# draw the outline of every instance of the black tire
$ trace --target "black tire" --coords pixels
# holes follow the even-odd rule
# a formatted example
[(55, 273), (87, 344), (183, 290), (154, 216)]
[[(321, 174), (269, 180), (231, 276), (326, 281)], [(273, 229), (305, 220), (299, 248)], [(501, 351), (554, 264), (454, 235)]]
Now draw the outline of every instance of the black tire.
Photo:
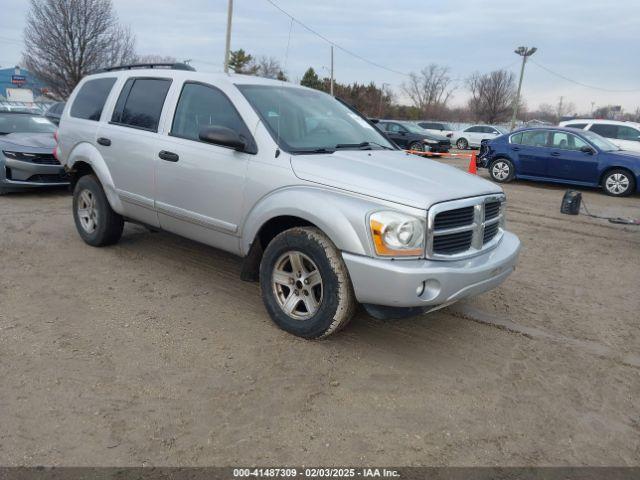
[[(267, 246), (260, 264), (260, 284), (263, 301), (268, 312), (275, 324), (282, 329), (297, 336), (310, 339), (323, 338), (338, 331), (348, 324), (355, 312), (357, 304), (348, 272), (339, 251), (327, 236), (315, 227), (297, 227), (285, 231), (276, 236)], [(296, 256), (303, 260), (302, 276), (298, 276), (290, 255)], [(310, 276), (317, 272), (320, 277), (321, 284), (309, 287), (305, 286), (309, 278), (313, 283), (318, 278)], [(289, 269), (292, 276), (287, 277), (290, 284), (274, 281), (275, 277), (289, 274)], [(317, 310), (313, 313), (314, 308), (307, 309), (307, 301), (313, 301)], [(287, 314), (284, 309), (287, 303), (293, 311)]]
[[(76, 183), (73, 194), (73, 214), (76, 227), (80, 236), (87, 244), (98, 247), (110, 245), (117, 243), (121, 236), (124, 224), (123, 217), (114, 211), (111, 207), (99, 181), (94, 175), (84, 175)], [(83, 213), (89, 210), (90, 214), (80, 215), (80, 209), (86, 205), (85, 194), (93, 199), (93, 208), (83, 208)], [(92, 219), (95, 224), (93, 229), (89, 228), (92, 224), (87, 218)]]
[(461, 150), (465, 150), (468, 149), (469, 145), (467, 140), (465, 138), (461, 138), (456, 141), (456, 147)]
[(607, 172), (603, 176), (601, 184), (604, 191), (607, 195), (618, 197), (629, 196), (635, 191), (636, 186), (634, 177), (628, 170), (622, 169), (614, 169)]
[(513, 180), (515, 176), (515, 168), (512, 162), (505, 158), (497, 158), (491, 162), (488, 168), (490, 177), (497, 183), (507, 183)]
[(411, 150), (423, 152), (425, 151), (425, 149), (424, 145), (420, 142), (415, 141), (417, 142), (413, 142), (408, 146), (408, 150)]

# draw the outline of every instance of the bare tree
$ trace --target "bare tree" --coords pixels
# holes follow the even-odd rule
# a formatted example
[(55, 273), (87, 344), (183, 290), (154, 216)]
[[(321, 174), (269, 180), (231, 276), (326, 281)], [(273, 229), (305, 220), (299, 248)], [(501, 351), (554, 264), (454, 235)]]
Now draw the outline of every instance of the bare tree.
[(286, 80), (285, 73), (284, 75), (283, 69), (278, 60), (272, 57), (260, 56), (254, 63), (257, 71), (256, 75), (267, 78), (276, 79)]
[(83, 76), (103, 67), (131, 62), (134, 58), (135, 37), (128, 28), (119, 24), (111, 0), (31, 0), (30, 8), (24, 33), (25, 43), (24, 59), (27, 69), (49, 86), (54, 94), (66, 98)]
[(485, 74), (475, 73), (466, 81), (471, 92), (471, 98), (469, 101), (469, 108), (479, 120), (489, 123), (496, 123), (508, 120), (516, 95), (515, 79), (513, 73), (506, 70), (498, 70)]
[(408, 82), (402, 84), (401, 88), (410, 99), (414, 106), (420, 110), (423, 115), (429, 116), (438, 113), (444, 109), (453, 92), (452, 80), (449, 74), (449, 68), (435, 64), (431, 64), (426, 67), (418, 74), (414, 73), (410, 73)]

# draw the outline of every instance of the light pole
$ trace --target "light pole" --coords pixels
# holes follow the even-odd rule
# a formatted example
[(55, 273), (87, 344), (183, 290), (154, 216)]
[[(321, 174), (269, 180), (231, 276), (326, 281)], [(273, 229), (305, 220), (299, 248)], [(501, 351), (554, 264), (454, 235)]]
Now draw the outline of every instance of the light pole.
[(229, 68), (230, 50), (231, 31), (233, 10), (233, 0), (228, 0), (228, 13), (227, 18), (226, 41), (225, 49), (224, 66), (224, 72), (228, 73)]
[(384, 92), (385, 86), (389, 86), (389, 84), (387, 83), (382, 83), (381, 88), (380, 98), (379, 102), (378, 111), (378, 118), (380, 118), (382, 109), (382, 105), (384, 94)]
[(334, 96), (334, 49), (332, 44), (331, 46), (331, 56), (330, 83), (330, 92), (331, 96)]
[(517, 93), (514, 104), (513, 109), (513, 114), (512, 116), (510, 130), (513, 130), (515, 127), (519, 104), (525, 66), (528, 57), (532, 56), (538, 49), (535, 47), (527, 48), (529, 47), (519, 46), (514, 52), (522, 57), (522, 63)]

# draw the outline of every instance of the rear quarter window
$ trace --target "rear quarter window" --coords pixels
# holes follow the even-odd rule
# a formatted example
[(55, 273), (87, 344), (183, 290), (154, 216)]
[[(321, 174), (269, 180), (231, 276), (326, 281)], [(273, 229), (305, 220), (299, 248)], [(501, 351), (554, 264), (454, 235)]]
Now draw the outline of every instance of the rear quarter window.
[(89, 80), (82, 85), (75, 98), (70, 111), (72, 117), (89, 120), (99, 121), (104, 105), (111, 90), (117, 78), (97, 78), (99, 79)]

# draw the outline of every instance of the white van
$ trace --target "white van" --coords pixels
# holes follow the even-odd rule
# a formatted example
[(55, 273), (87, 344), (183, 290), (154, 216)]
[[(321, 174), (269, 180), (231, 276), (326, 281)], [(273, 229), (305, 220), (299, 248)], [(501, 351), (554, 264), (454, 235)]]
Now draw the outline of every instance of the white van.
[(576, 119), (562, 122), (558, 126), (588, 130), (608, 139), (623, 150), (640, 152), (640, 123), (606, 120), (583, 119)]

